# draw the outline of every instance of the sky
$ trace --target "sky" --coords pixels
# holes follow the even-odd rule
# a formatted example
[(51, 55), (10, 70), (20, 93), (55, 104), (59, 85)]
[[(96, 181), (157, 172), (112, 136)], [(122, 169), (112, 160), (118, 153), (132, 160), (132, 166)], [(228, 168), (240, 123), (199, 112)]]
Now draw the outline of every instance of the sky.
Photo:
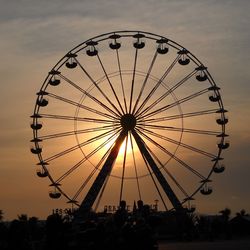
[(197, 203), (201, 213), (215, 213), (227, 207), (234, 213), (242, 209), (250, 213), (250, 190), (249, 186), (250, 168), (250, 159), (249, 155), (250, 145), (250, 130), (249, 126), (250, 118), (250, 86), (249, 82), (250, 76), (250, 34), (249, 30), (250, 20), (249, 10), (250, 4), (249, 0), (173, 0), (103, 1), (94, 0), (90, 1), (70, 1), (0, 0), (0, 49), (1, 53), (0, 72), (1, 77), (0, 92), (1, 113), (0, 148), (0, 209), (4, 211), (4, 219), (13, 219), (22, 213), (43, 218), (53, 209), (64, 205), (65, 201), (55, 201), (48, 198), (48, 182), (36, 177), (36, 157), (30, 153), (30, 141), (32, 134), (30, 127), (30, 116), (33, 112), (36, 98), (35, 94), (40, 88), (48, 72), (65, 53), (78, 44), (96, 35), (117, 30), (141, 30), (163, 35), (181, 44), (190, 50), (206, 65), (221, 90), (225, 107), (228, 111), (229, 122), (226, 131), (230, 136), (230, 148), (224, 152), (226, 171), (215, 180), (214, 187), (214, 193), (208, 197), (197, 197)]

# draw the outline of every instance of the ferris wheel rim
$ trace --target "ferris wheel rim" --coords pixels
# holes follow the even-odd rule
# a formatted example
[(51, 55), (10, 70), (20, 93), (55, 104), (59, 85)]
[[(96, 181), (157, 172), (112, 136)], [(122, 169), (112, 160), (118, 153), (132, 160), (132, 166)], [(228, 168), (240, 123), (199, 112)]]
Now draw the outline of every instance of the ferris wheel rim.
[[(77, 53), (81, 51), (86, 47), (88, 42), (95, 40), (99, 42), (109, 39), (108, 35), (117, 34), (121, 35), (122, 38), (127, 36), (129, 37), (133, 36), (127, 33), (133, 33), (144, 34), (146, 39), (150, 39), (157, 40), (156, 38), (165, 38), (172, 44), (168, 44), (173, 48), (177, 50), (184, 49), (184, 47), (177, 43), (167, 38), (152, 33), (141, 31), (115, 31), (93, 37), (78, 45), (69, 51), (65, 56), (61, 58), (58, 62), (51, 70), (58, 70), (64, 65), (67, 60), (67, 55), (72, 52)], [(208, 182), (213, 172), (213, 167), (217, 165), (221, 157), (222, 149), (223, 148), (219, 148), (217, 157), (215, 158), (213, 166), (210, 171), (207, 177)], [(188, 51), (188, 56), (192, 62), (198, 66), (203, 65), (192, 53)], [(46, 91), (49, 84), (48, 81), (50, 75), (48, 74), (39, 92)], [(208, 81), (210, 82), (211, 86), (217, 86), (208, 70), (206, 68), (205, 71), (208, 77)], [(206, 182), (204, 182), (188, 197), (191, 198), (204, 186)], [(36, 103), (34, 110), (33, 116), (39, 115), (40, 106)], [(57, 188), (70, 202), (71, 198), (57, 185)], [(222, 124), (222, 137), (221, 141), (224, 142), (225, 124)], [(217, 102), (221, 110), (224, 110), (224, 105), (221, 99)], [(56, 184), (51, 175), (48, 172), (48, 176), (52, 184)], [(36, 130), (33, 130), (33, 139), (38, 138)], [(41, 154), (38, 154), (39, 160), (42, 164), (43, 159)], [(37, 118), (33, 117), (33, 123), (37, 122)], [(35, 145), (39, 147), (39, 142), (35, 142)], [(225, 117), (224, 112), (222, 112), (222, 117), (226, 118)], [(46, 166), (42, 165), (43, 168), (47, 171)], [(214, 91), (219, 93), (219, 89)], [(102, 39), (103, 35), (106, 37)], [(187, 201), (183, 201), (182, 204), (186, 202)], [(37, 101), (39, 97), (38, 94)], [(177, 147), (176, 151), (179, 148)], [(85, 47), (82, 45), (86, 45)]]

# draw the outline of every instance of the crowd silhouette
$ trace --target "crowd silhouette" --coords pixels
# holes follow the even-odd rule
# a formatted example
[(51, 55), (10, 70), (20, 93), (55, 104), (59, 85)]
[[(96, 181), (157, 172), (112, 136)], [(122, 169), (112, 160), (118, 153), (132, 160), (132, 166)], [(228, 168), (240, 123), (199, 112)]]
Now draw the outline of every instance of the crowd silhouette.
[(72, 241), (76, 243), (76, 248), (80, 247), (86, 249), (111, 249), (109, 250), (118, 249), (124, 250), (127, 249), (140, 249), (151, 250), (158, 249), (157, 242), (155, 235), (155, 229), (153, 224), (150, 220), (151, 211), (149, 205), (144, 205), (142, 201), (138, 201), (136, 209), (133, 209), (133, 212), (129, 213), (127, 209), (126, 201), (121, 201), (119, 208), (112, 216), (107, 216), (107, 211), (98, 216), (94, 213), (90, 215), (88, 220), (80, 224), (80, 229), (77, 234), (77, 239)]
[(134, 204), (133, 211), (128, 211), (127, 206), (125, 201), (121, 201), (119, 208), (112, 214), (106, 210), (101, 213), (97, 213), (91, 212), (85, 220), (78, 220), (73, 213), (64, 213), (59, 210), (55, 210), (52, 214), (47, 217), (46, 221), (41, 221), (34, 217), (29, 217), (24, 214), (19, 215), (18, 218), (10, 222), (4, 221), (3, 211), (0, 209), (0, 249), (5, 250), (60, 250), (76, 250), (80, 249), (93, 250), (99, 249), (134, 250), (154, 250), (158, 249), (158, 241), (164, 240), (175, 241), (208, 240), (212, 241), (218, 239), (229, 240), (234, 237), (245, 236), (250, 237), (250, 222), (249, 215), (242, 209), (234, 218), (230, 219), (231, 211), (227, 208), (212, 216), (199, 216), (194, 213), (187, 213), (179, 214), (173, 211), (164, 213), (153, 210), (149, 205), (144, 205), (142, 201), (138, 201), (136, 205)]

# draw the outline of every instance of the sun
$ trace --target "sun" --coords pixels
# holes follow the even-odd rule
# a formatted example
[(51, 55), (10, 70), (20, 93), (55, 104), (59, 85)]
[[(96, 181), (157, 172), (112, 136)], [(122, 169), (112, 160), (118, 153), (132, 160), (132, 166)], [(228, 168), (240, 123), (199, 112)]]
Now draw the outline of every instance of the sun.
[[(137, 146), (136, 146), (134, 141), (131, 141), (132, 135), (131, 137), (129, 132), (128, 135), (124, 140), (120, 147), (118, 155), (116, 161), (117, 164), (118, 162), (118, 165), (123, 164), (121, 163), (125, 160), (124, 159), (126, 153), (126, 160), (128, 160), (132, 158), (134, 153), (134, 155), (136, 155), (138, 151), (138, 150)], [(113, 140), (106, 144), (104, 150), (105, 151), (106, 151), (111, 148), (115, 141), (115, 139), (113, 139)]]
[[(128, 134), (128, 137), (124, 139), (124, 140), (119, 150), (118, 156), (117, 159), (119, 161), (123, 161), (123, 160), (125, 156), (125, 152), (126, 154), (126, 158), (134, 157), (133, 156), (133, 149), (134, 151), (134, 155), (135, 153), (135, 147), (134, 142), (132, 147), (131, 137)], [(126, 142), (127, 139), (127, 144)]]

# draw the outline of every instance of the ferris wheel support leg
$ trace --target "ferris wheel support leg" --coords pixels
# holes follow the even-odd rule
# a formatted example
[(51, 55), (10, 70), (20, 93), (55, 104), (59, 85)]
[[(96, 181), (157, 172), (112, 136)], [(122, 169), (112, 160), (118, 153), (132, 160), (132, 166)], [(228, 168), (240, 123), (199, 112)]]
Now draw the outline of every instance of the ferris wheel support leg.
[(141, 138), (135, 130), (132, 130), (132, 133), (136, 142), (138, 146), (140, 151), (147, 161), (152, 170), (161, 186), (167, 196), (175, 209), (178, 212), (183, 212), (184, 209), (181, 204), (179, 200), (172, 189), (163, 175), (156, 164), (151, 155), (148, 151), (145, 145), (145, 144)]
[(117, 138), (113, 147), (104, 164), (94, 182), (86, 195), (79, 208), (78, 212), (78, 216), (80, 217), (84, 217), (90, 212), (93, 205), (100, 191), (104, 184), (106, 179), (111, 172), (113, 165), (115, 162), (121, 145), (127, 135), (127, 131), (123, 130), (122, 130), (120, 134)]

